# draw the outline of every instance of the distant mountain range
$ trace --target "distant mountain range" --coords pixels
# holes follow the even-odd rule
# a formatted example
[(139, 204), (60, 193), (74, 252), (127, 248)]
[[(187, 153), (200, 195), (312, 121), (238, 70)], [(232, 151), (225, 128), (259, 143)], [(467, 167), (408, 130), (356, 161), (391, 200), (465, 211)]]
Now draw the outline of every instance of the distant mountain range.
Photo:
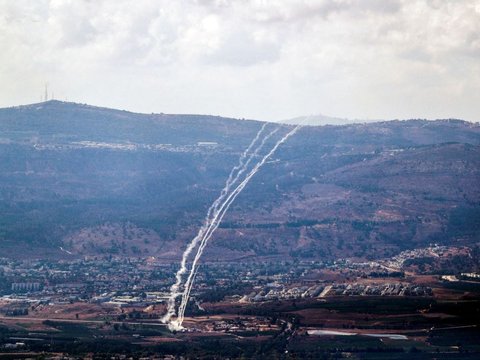
[[(57, 101), (0, 109), (0, 257), (80, 257), (85, 255), (108, 256), (137, 256), (154, 255), (167, 261), (178, 259), (184, 246), (198, 230), (209, 206), (219, 193), (229, 172), (262, 125), (260, 121), (230, 119), (216, 116), (158, 114), (142, 114)], [(365, 259), (391, 256), (403, 250), (438, 243), (475, 246), (480, 238), (480, 125), (459, 120), (449, 119), (433, 121), (417, 120), (305, 127), (287, 141), (253, 179), (231, 208), (207, 250), (207, 259), (261, 259), (267, 256), (332, 259), (350, 257)], [(267, 131), (279, 127), (278, 135), (292, 128), (288, 125), (267, 124)], [(267, 141), (265, 148), (272, 146), (272, 141)]]

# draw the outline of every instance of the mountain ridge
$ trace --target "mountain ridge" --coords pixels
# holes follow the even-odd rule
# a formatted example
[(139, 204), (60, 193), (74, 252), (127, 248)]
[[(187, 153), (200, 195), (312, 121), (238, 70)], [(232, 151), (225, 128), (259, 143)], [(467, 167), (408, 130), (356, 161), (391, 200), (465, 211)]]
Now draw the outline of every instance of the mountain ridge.
[[(185, 113), (169, 113), (141, 112), (87, 104), (53, 99), (37, 103), (9, 106), (0, 108), (0, 111), (11, 110), (37, 110), (43, 109), (43, 106), (51, 107), (56, 106), (72, 107), (86, 110), (112, 112), (120, 114), (129, 114), (133, 116), (144, 116), (148, 117), (152, 116), (165, 117), (186, 117), (207, 118), (216, 118), (237, 121), (250, 121), (267, 122), (276, 124), (293, 125), (318, 126), (342, 126), (355, 125), (376, 124), (390, 122), (418, 121), (441, 122), (458, 121), (470, 124), (480, 124), (477, 122), (456, 118), (447, 118), (429, 119), (423, 118), (393, 119), (386, 120), (378, 119), (374, 120), (356, 119), (333, 117), (321, 114), (304, 116), (298, 116), (293, 118), (276, 121), (269, 121), (258, 119), (249, 119), (243, 118), (227, 117), (220, 115)], [(325, 119), (326, 123), (313, 124), (307, 122), (302, 123), (303, 120), (310, 118), (314, 120), (318, 117), (320, 120)], [(335, 123), (337, 120), (345, 123)], [(327, 123), (330, 119), (333, 123)]]
[[(203, 220), (207, 208), (218, 194), (229, 172), (262, 125), (260, 121), (240, 120), (204, 115), (148, 115), (53, 101), (38, 110), (34, 104), (27, 107), (0, 109), (0, 256), (57, 257), (95, 255), (143, 256), (147, 253), (167, 260), (178, 259), (186, 242), (192, 238)], [(434, 121), (424, 120), (391, 121), (337, 126), (306, 126), (285, 143), (245, 189), (231, 208), (206, 253), (208, 259), (227, 259), (248, 256), (271, 256), (336, 258), (342, 256), (368, 257), (393, 255), (403, 250), (435, 242), (448, 243), (452, 241), (468, 245), (478, 243), (480, 231), (475, 224), (480, 196), (480, 125), (462, 120), (447, 119)], [(277, 127), (284, 133), (292, 126), (267, 123), (267, 130)]]

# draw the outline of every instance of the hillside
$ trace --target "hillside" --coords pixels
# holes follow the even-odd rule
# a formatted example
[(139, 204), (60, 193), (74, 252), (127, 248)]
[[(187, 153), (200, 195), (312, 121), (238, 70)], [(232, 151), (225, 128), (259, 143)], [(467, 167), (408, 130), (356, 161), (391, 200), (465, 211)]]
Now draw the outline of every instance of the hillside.
[[(169, 260), (178, 258), (185, 244), (196, 232), (208, 207), (218, 194), (230, 170), (261, 126), (263, 122), (194, 115), (141, 114), (56, 101), (0, 110), (0, 257), (71, 257), (87, 255), (153, 255)], [(285, 143), (245, 189), (229, 212), (207, 251), (210, 259), (268, 256), (277, 256), (337, 258), (350, 256), (373, 258), (393, 255), (403, 250), (435, 243), (475, 245), (480, 241), (480, 125), (458, 120), (409, 120), (338, 126), (306, 126)], [(288, 130), (288, 125), (281, 125), (280, 132)], [(269, 124), (268, 130), (280, 125)]]

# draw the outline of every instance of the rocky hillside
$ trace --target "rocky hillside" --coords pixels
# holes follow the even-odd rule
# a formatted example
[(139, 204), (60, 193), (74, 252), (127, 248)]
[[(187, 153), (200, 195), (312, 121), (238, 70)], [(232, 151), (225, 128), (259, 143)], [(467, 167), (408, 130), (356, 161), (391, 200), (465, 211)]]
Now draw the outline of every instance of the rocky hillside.
[[(194, 115), (140, 114), (55, 101), (0, 110), (0, 257), (72, 257), (93, 254), (136, 256), (155, 255), (167, 259), (177, 259), (187, 241), (195, 234), (210, 204), (218, 194), (230, 170), (261, 126), (262, 122)], [(350, 256), (373, 258), (393, 255), (403, 250), (435, 243), (474, 245), (480, 242), (480, 125), (458, 120), (411, 120), (337, 126), (312, 126), (303, 128), (283, 145), (240, 195), (212, 240), (207, 255), (212, 259), (269, 256), (316, 257), (333, 258)], [(290, 126), (268, 124), (267, 130), (280, 126), (279, 134), (285, 133)]]

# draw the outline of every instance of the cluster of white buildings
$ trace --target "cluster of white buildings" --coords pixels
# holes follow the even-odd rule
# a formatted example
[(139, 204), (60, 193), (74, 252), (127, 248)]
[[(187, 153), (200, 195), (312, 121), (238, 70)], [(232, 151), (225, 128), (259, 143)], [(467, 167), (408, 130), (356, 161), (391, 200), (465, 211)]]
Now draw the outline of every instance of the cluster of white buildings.
[(415, 284), (393, 283), (372, 284), (358, 283), (342, 283), (340, 284), (304, 286), (286, 288), (280, 285), (272, 287), (268, 285), (262, 288), (254, 289), (256, 290), (240, 298), (239, 302), (259, 302), (275, 300), (282, 300), (308, 298), (322, 298), (326, 296), (433, 296), (432, 288)]

